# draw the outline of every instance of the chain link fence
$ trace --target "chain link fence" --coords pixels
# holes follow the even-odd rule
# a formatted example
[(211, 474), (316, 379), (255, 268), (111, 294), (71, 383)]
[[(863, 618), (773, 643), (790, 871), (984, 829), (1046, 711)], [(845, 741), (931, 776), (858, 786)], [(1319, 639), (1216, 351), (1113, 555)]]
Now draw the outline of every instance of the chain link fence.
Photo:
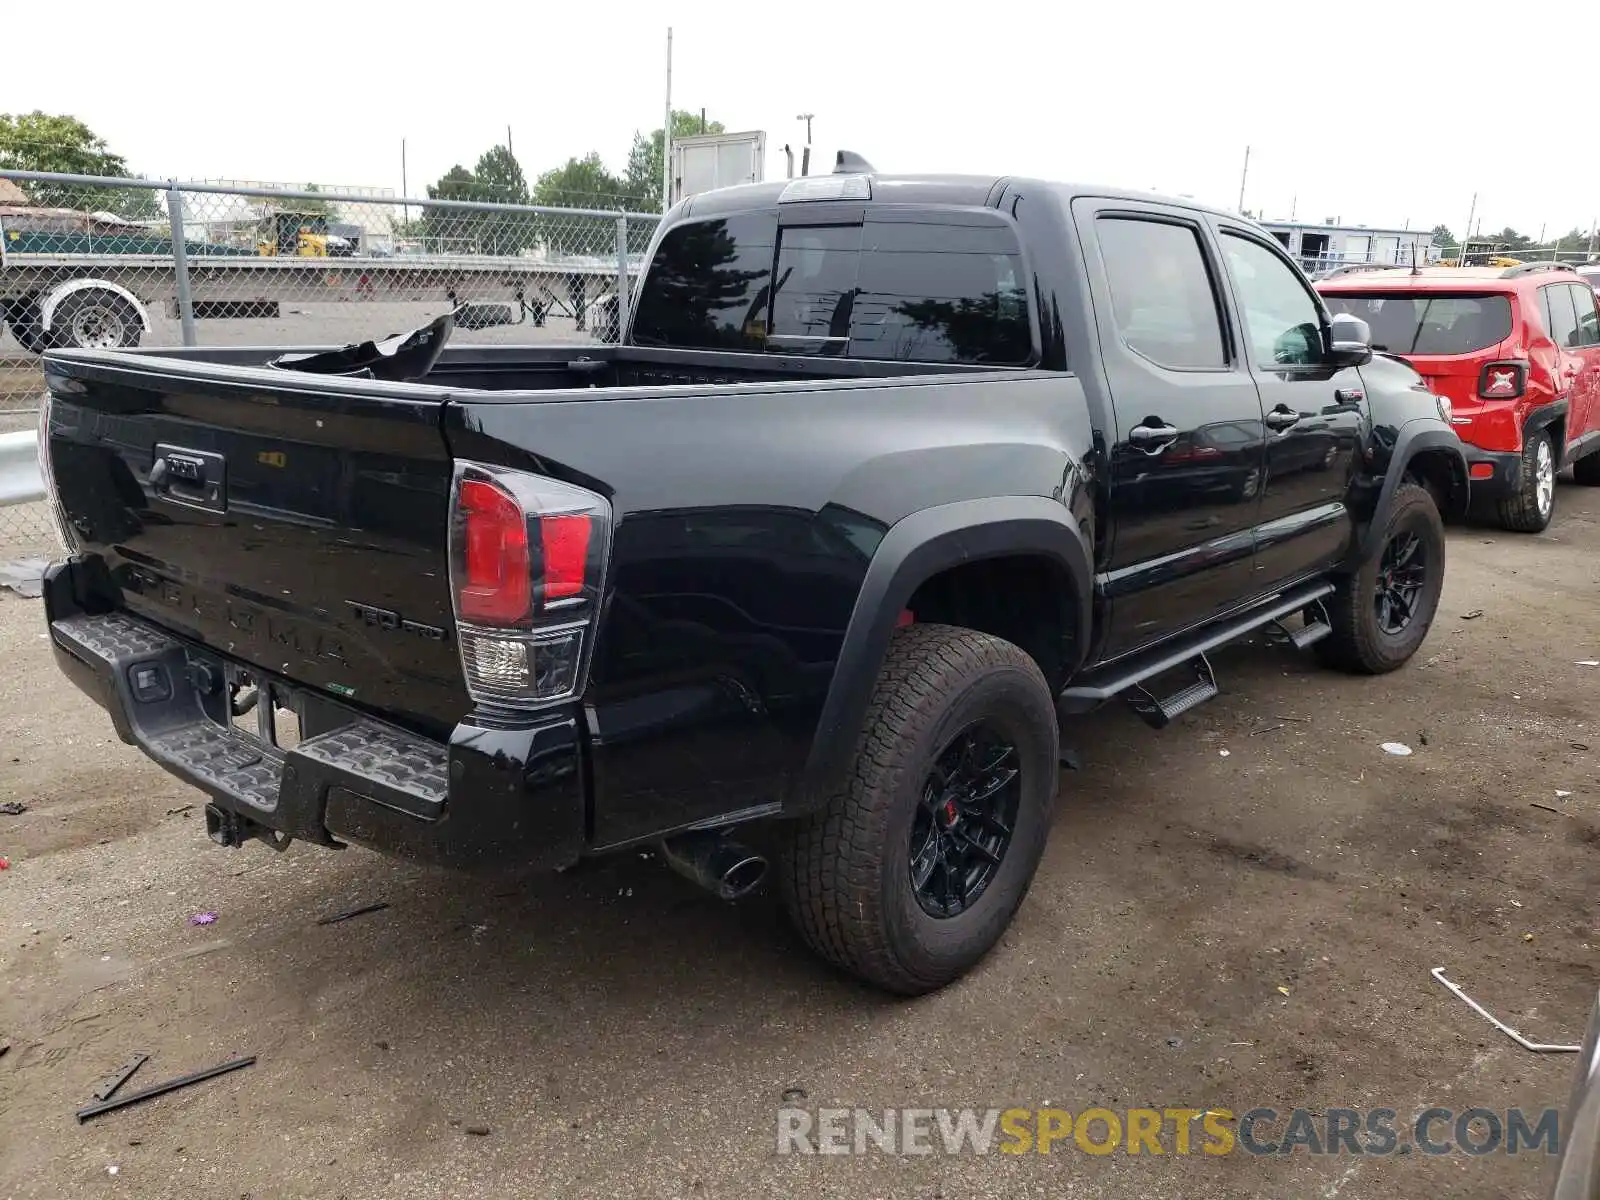
[[(659, 215), (406, 198), (375, 190), (322, 191), (229, 183), (181, 183), (0, 171), (0, 432), (34, 427), (43, 386), (39, 355), (48, 348), (206, 345), (265, 346), (341, 345), (414, 328), (449, 310), (457, 314), (455, 341), (484, 343), (613, 340), (625, 316), (630, 291)], [(0, 507), (0, 558), (49, 551), (54, 540), (42, 505)]]

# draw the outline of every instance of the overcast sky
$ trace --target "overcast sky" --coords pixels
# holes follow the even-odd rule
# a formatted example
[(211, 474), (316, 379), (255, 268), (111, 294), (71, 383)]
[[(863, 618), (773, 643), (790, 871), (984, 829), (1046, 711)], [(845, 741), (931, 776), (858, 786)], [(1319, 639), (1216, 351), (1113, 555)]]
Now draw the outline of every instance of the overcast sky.
[[(406, 138), (413, 195), (458, 161), (469, 166), (511, 126), (515, 151), (528, 176), (593, 149), (620, 171), (634, 131), (659, 127), (664, 107), (665, 27), (674, 26), (673, 102), (738, 128), (768, 132), (769, 178), (784, 174), (783, 143), (804, 141), (797, 112), (814, 112), (814, 153), (826, 171), (838, 146), (860, 152), (882, 170), (1029, 174), (1186, 194), (1228, 207), (1236, 205), (1246, 145), (1251, 151), (1244, 206), (1269, 216), (1428, 228), (1442, 222), (1461, 233), (1475, 191), (1482, 230), (1589, 227), (1600, 208), (1600, 172), (1593, 138), (1600, 74), (1578, 47), (1600, 35), (1592, 0), (1529, 0), (1512, 8), (1425, 0), (1048, 5), (949, 3), (653, 4), (597, 0), (581, 4), (226, 4), (134, 17), (124, 0), (79, 0), (68, 9), (17, 0), (6, 8), (0, 111), (41, 109), (78, 115), (145, 175), (401, 187), (401, 140)], [(1474, 30), (1508, 31), (1507, 42)]]

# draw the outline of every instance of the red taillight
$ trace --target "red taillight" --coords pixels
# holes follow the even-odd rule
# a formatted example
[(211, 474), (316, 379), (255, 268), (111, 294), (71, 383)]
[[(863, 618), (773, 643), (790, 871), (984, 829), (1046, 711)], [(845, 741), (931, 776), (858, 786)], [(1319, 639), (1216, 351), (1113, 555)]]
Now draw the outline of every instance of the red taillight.
[(455, 630), (468, 695), (478, 704), (527, 708), (562, 702), (583, 692), (593, 649), (612, 531), (612, 510), (604, 496), (559, 480), (521, 470), (457, 460), (451, 524), (450, 559), (457, 622)]
[(532, 600), (530, 559), (526, 517), (514, 499), (492, 483), (480, 480), (464, 479), (459, 486), (458, 517), (463, 527), (462, 577), (458, 582), (458, 611), (463, 620), (492, 625), (513, 625), (526, 619), (531, 613)]
[(1523, 395), (1526, 387), (1528, 363), (1517, 360), (1486, 363), (1481, 373), (1478, 390), (1479, 397), (1488, 400), (1501, 400), (1516, 399)]
[(544, 563), (543, 581), (546, 602), (574, 597), (582, 594), (589, 555), (592, 522), (589, 515), (544, 516), (539, 520)]
[(1491, 479), (1494, 475), (1494, 464), (1485, 462), (1471, 464), (1469, 471), (1470, 479)]

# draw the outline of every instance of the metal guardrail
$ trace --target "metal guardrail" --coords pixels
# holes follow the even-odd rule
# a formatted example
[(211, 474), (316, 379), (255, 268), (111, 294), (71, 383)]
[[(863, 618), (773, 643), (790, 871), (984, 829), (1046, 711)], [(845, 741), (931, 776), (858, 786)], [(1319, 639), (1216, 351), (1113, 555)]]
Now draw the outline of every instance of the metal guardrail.
[(45, 493), (37, 456), (38, 437), (32, 430), (0, 434), (0, 507), (43, 501)]

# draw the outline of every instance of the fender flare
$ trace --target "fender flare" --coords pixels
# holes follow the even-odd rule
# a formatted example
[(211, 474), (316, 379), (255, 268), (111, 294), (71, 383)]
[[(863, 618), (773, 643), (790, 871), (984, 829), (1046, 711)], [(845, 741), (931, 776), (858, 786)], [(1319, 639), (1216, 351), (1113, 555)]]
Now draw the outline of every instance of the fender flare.
[[(1532, 433), (1548, 429), (1558, 422), (1564, 422), (1569, 415), (1570, 395), (1564, 395), (1546, 404), (1531, 407), (1523, 421), (1522, 434), (1524, 439)], [(1565, 444), (1567, 438), (1563, 437), (1558, 441), (1551, 441), (1557, 470), (1566, 465)]]
[(1399, 432), (1386, 469), (1381, 489), (1365, 532), (1361, 538), (1359, 558), (1363, 561), (1376, 551), (1383, 534), (1396, 492), (1412, 459), (1424, 451), (1444, 450), (1452, 457), (1452, 477), (1460, 486), (1464, 498), (1471, 493), (1465, 456), (1459, 438), (1454, 431), (1440, 422), (1422, 418), (1403, 425)]
[(125, 287), (112, 281), (96, 278), (78, 278), (55, 284), (43, 293), (39, 302), (39, 324), (42, 331), (48, 332), (52, 329), (54, 315), (62, 301), (71, 295), (85, 290), (98, 289), (109, 291), (127, 301), (134, 309), (140, 321), (143, 332), (149, 333), (151, 329), (150, 317), (144, 303)]
[(1059, 563), (1073, 587), (1076, 612), (1075, 646), (1081, 656), (1089, 647), (1093, 602), (1092, 555), (1070, 514), (1057, 500), (1023, 496), (976, 499), (932, 507), (910, 514), (888, 529), (869, 563), (845, 633), (808, 756), (794, 811), (803, 811), (826, 796), (830, 784), (842, 775), (853, 754), (875, 681), (901, 613), (918, 587), (934, 574), (962, 563), (1020, 554), (1035, 554)]

